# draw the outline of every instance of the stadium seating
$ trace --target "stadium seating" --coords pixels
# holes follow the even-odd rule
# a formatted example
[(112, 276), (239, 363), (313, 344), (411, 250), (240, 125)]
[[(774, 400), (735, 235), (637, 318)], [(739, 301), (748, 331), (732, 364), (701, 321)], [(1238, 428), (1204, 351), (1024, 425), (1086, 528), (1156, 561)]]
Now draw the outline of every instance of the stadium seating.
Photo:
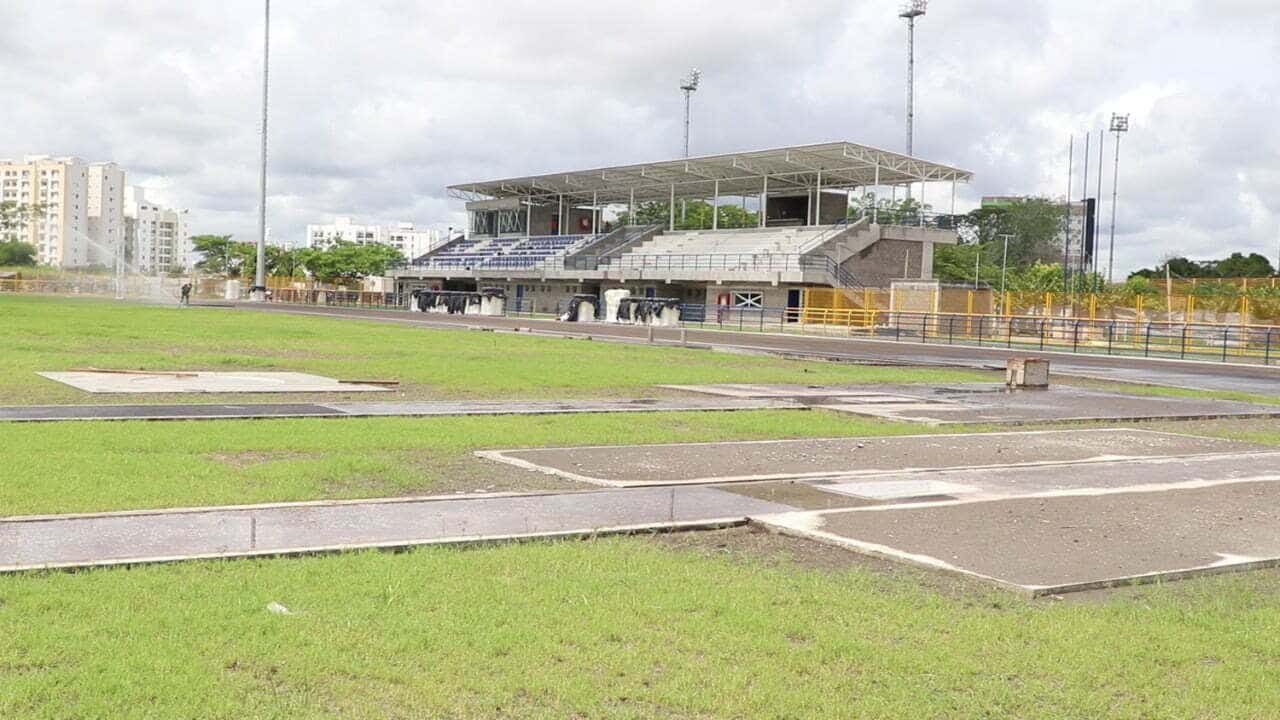
[(800, 227), (785, 228), (685, 231), (667, 232), (635, 246), (616, 258), (612, 264), (624, 267), (637, 266), (674, 267), (686, 260), (691, 267), (711, 266), (718, 267), (745, 263), (754, 267), (775, 257), (780, 261), (785, 257), (795, 257), (810, 251), (826, 228)]
[(595, 235), (557, 235), (528, 237), (469, 238), (447, 246), (423, 258), (421, 264), (437, 267), (456, 268), (523, 268), (534, 267), (549, 258), (566, 254), (595, 239)]

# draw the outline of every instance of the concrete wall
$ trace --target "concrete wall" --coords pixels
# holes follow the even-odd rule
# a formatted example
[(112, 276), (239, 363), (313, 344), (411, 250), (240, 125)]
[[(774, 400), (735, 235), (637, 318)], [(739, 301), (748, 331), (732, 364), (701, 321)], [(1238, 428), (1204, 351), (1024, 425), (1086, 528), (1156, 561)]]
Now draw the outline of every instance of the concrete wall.
[(883, 238), (844, 262), (842, 267), (851, 274), (863, 285), (873, 287), (888, 287), (893, 280), (927, 278), (931, 273), (931, 252), (927, 268), (925, 264), (924, 243), (887, 239)]

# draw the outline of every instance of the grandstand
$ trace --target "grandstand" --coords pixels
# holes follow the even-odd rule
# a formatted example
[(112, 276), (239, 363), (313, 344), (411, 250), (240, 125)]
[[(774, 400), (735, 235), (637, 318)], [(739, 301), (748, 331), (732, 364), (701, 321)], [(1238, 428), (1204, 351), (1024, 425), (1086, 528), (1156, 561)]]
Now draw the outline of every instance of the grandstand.
[[(417, 288), (464, 290), (500, 285), (522, 309), (549, 312), (571, 295), (628, 287), (635, 294), (680, 298), (696, 304), (759, 303), (774, 307), (799, 307), (805, 287), (887, 286), (892, 280), (930, 278), (934, 243), (956, 243), (953, 217), (956, 184), (972, 179), (968, 171), (854, 143), (834, 142), (451, 185), (450, 194), (467, 202), (469, 233), (423, 256), (395, 274), (402, 294)], [(681, 206), (691, 200), (743, 208), (737, 217), (755, 217), (755, 227), (720, 227), (720, 212), (710, 213), (708, 227), (689, 228), (680, 222)], [(909, 189), (926, 210), (917, 212), (882, 211), (866, 201), (857, 206), (871, 208), (853, 214), (854, 199), (906, 197)], [(645, 209), (647, 224), (628, 225), (618, 222), (619, 217), (634, 218)], [(950, 213), (934, 214), (929, 203), (949, 203)], [(666, 217), (654, 218), (655, 206)], [(949, 191), (938, 195), (940, 183)]]

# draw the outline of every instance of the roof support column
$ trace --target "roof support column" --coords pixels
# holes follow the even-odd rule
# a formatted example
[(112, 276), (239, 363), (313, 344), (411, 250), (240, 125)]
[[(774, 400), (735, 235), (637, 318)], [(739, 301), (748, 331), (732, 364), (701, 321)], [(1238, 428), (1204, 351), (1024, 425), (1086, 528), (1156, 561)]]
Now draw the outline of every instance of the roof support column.
[(759, 222), (759, 227), (763, 228), (767, 226), (767, 205), (768, 183), (768, 175), (764, 175), (761, 196), (760, 195)]
[(956, 197), (956, 180), (954, 172), (951, 178), (951, 191), (950, 214), (954, 216), (956, 211), (955, 205)]
[(564, 199), (562, 192), (558, 197), (557, 235), (564, 235), (565, 218)]
[(633, 187), (630, 190), (628, 206), (628, 214), (629, 224), (634, 225), (638, 225), (638, 223), (635, 214), (635, 192)]
[(526, 230), (525, 234), (526, 238), (531, 237), (531, 218), (532, 202), (530, 196), (526, 196)]
[(598, 199), (598, 192), (593, 190), (592, 199), (592, 222), (591, 226), (593, 235), (598, 233), (598, 220), (599, 216)]
[(712, 229), (714, 230), (718, 229), (718, 210), (719, 188), (719, 181), (717, 178), (714, 182), (712, 210)]
[(878, 225), (878, 195), (880, 184), (880, 167), (877, 159), (875, 167), (875, 194), (873, 195), (874, 203), (872, 211), (872, 222)]
[(675, 211), (674, 200), (675, 202), (675, 185), (673, 182), (670, 187), (669, 214), (669, 231), (674, 231)]
[(923, 226), (924, 222), (925, 194), (925, 188), (926, 184), (922, 179), (919, 197), (919, 211), (916, 213), (919, 226)]
[(821, 213), (820, 215), (821, 206), (822, 173), (820, 169), (817, 173), (817, 177), (814, 208), (814, 220), (813, 224), (817, 225), (821, 224)]

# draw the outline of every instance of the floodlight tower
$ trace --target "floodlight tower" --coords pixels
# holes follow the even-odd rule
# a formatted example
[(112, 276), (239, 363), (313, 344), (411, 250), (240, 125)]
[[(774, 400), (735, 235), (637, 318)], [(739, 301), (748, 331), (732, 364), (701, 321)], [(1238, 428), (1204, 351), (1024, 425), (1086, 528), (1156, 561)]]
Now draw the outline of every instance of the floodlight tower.
[(1129, 115), (1113, 114), (1110, 123), (1110, 131), (1115, 134), (1115, 159), (1113, 179), (1113, 195), (1111, 211), (1107, 282), (1111, 284), (1114, 264), (1114, 248), (1118, 175), (1120, 143), (1121, 135), (1129, 130)]
[(251, 299), (266, 301), (266, 281), (265, 254), (267, 230), (266, 225), (267, 140), (269, 46), (270, 0), (264, 0), (264, 29), (261, 124), (258, 225), (258, 240), (257, 244), (254, 285), (250, 294)]
[(925, 16), (927, 7), (927, 0), (910, 0), (901, 6), (899, 17), (906, 19), (908, 28), (907, 49), (908, 60), (907, 69), (907, 100), (906, 123), (906, 155), (913, 155), (914, 86), (914, 29), (916, 18)]
[(688, 158), (690, 150), (690, 117), (691, 97), (692, 93), (696, 92), (699, 86), (701, 74), (697, 68), (693, 68), (690, 72), (689, 76), (681, 80), (680, 89), (684, 92), (685, 104), (684, 131), (684, 156)]

